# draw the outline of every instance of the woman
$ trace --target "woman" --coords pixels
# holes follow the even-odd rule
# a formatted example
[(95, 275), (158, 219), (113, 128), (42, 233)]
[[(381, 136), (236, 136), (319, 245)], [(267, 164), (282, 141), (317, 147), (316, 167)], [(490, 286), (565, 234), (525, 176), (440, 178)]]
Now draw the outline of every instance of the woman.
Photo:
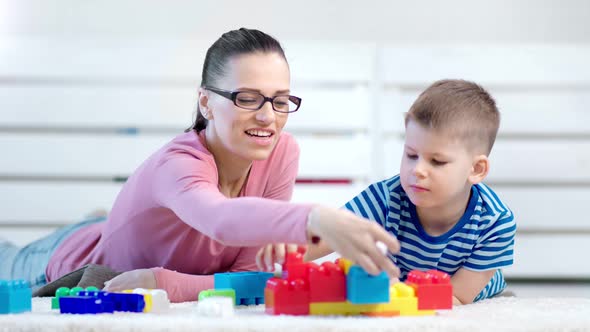
[[(348, 212), (316, 205), (289, 203), (297, 174), (299, 150), (293, 137), (282, 131), (289, 114), (299, 109), (301, 99), (290, 94), (290, 72), (283, 50), (275, 39), (257, 30), (239, 29), (224, 34), (209, 48), (204, 62), (195, 123), (190, 130), (174, 139), (152, 155), (135, 171), (122, 188), (107, 219), (90, 221), (70, 227), (22, 249), (0, 244), (0, 256), (12, 257), (12, 273), (8, 278), (25, 278), (32, 281), (36, 287), (60, 277), (88, 263), (102, 264), (119, 271), (128, 271), (105, 283), (105, 290), (110, 291), (137, 287), (166, 289), (172, 302), (195, 300), (200, 290), (213, 288), (213, 273), (256, 269), (255, 258), (258, 249), (268, 243), (290, 243), (306, 245), (313, 236), (318, 236), (335, 251), (357, 262), (374, 275), (383, 269), (394, 276), (399, 270), (374, 246), (377, 241), (384, 242), (392, 253), (400, 249), (396, 239), (377, 226)], [(278, 244), (273, 247), (279, 261), (284, 258), (285, 245)], [(35, 268), (26, 268), (27, 262), (34, 262)]]

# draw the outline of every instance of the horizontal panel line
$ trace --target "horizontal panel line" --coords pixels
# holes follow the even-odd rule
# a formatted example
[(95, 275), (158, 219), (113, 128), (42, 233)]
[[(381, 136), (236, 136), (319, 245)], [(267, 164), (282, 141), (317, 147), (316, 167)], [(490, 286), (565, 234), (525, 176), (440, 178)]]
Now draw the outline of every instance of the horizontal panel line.
[[(10, 126), (4, 125), (0, 126), (0, 133), (19, 134), (66, 134), (70, 135), (79, 134), (114, 135), (138, 135), (142, 134), (155, 135), (171, 135), (171, 137), (181, 134), (191, 125), (187, 122), (187, 126), (183, 128), (179, 127), (128, 127), (106, 126), (103, 127), (67, 126), (60, 125), (56, 126)], [(365, 128), (353, 128), (319, 129), (319, 130), (300, 128), (292, 128), (286, 131), (294, 135), (320, 136), (329, 136), (334, 137), (343, 136), (348, 137), (352, 135), (367, 134), (368, 130)]]
[[(76, 183), (80, 182), (105, 183), (122, 183), (127, 180), (128, 176), (81, 176), (53, 175), (28, 175), (6, 174), (0, 174), (0, 183), (5, 182), (9, 183), (22, 182), (72, 182)], [(365, 178), (340, 178), (318, 177), (302, 177), (296, 179), (296, 183), (301, 185), (312, 184), (338, 185), (349, 184), (364, 182)]]
[(178, 135), (191, 125), (189, 123), (186, 128), (174, 127), (161, 127), (157, 128), (145, 127), (90, 127), (78, 126), (74, 127), (66, 126), (57, 126), (53, 127), (49, 126), (0, 126), (0, 133), (21, 134), (85, 134), (108, 135), (123, 135), (152, 134), (169, 134)]
[(492, 187), (512, 187), (516, 189), (533, 188), (552, 188), (557, 189), (564, 188), (562, 189), (575, 188), (586, 188), (590, 189), (590, 180), (586, 179), (578, 180), (574, 179), (574, 180), (561, 181), (557, 180), (553, 181), (539, 180), (531, 180), (528, 182), (524, 181), (502, 180), (497, 180), (490, 178), (489, 180), (485, 180), (484, 183)]
[(6, 85), (10, 86), (17, 85), (38, 85), (77, 86), (160, 86), (189, 87), (197, 87), (199, 82), (196, 74), (195, 78), (177, 79), (164, 78), (144, 77), (118, 77), (114, 76), (92, 77), (86, 77), (82, 78), (76, 77), (33, 76), (0, 76), (0, 85)]
[(29, 229), (42, 227), (47, 228), (58, 228), (72, 224), (84, 220), (83, 217), (78, 220), (73, 220), (69, 221), (65, 220), (59, 221), (52, 220), (34, 221), (27, 221), (21, 220), (23, 221), (11, 220), (0, 220), (0, 232), (4, 228), (22, 228), (26, 230)]
[(528, 283), (551, 284), (568, 284), (566, 285), (575, 284), (588, 284), (590, 287), (590, 275), (586, 277), (577, 277), (579, 276), (569, 278), (567, 277), (528, 277), (506, 276), (505, 278), (510, 288), (510, 284)]
[(517, 235), (553, 235), (557, 236), (566, 235), (590, 235), (590, 224), (588, 228), (579, 228), (557, 229), (545, 229), (523, 228), (517, 228)]
[[(494, 93), (517, 92), (521, 93), (526, 92), (566, 92), (570, 91), (583, 92), (590, 92), (590, 82), (567, 82), (563, 83), (551, 82), (535, 82), (513, 83), (487, 83), (483, 80), (481, 80), (481, 84), (488, 90), (490, 90)], [(382, 85), (386, 89), (397, 90), (403, 92), (421, 92), (433, 82), (416, 83), (386, 82)]]
[[(42, 182), (46, 181), (53, 182), (125, 182), (129, 175), (115, 175), (111, 176), (99, 175), (77, 175), (55, 174), (27, 174), (5, 173), (0, 173), (0, 181), (11, 182), (19, 182), (24, 181), (31, 182), (38, 181)], [(567, 182), (562, 181), (558, 182), (534, 181), (536, 182), (490, 180), (485, 182), (488, 186), (505, 188), (513, 187), (514, 189), (535, 188), (561, 188), (565, 189), (572, 188), (590, 188), (590, 180), (586, 180)], [(303, 175), (299, 178), (304, 182), (317, 181), (330, 181), (334, 180), (333, 178), (316, 176), (312, 177)], [(364, 177), (355, 177), (353, 178), (346, 178), (356, 181), (365, 181)]]
[(56, 175), (28, 175), (6, 174), (0, 174), (0, 183), (3, 182), (13, 183), (16, 182), (72, 182), (79, 183), (77, 182), (108, 183), (122, 183), (127, 180), (128, 176), (78, 176)]
[[(163, 75), (161, 77), (134, 77), (131, 75), (125, 77), (117, 76), (108, 76), (88, 75), (88, 77), (60, 77), (48, 75), (46, 76), (6, 76), (0, 75), (0, 85), (10, 86), (19, 85), (41, 85), (45, 86), (49, 85), (66, 86), (142, 86), (151, 87), (155, 86), (160, 87), (192, 87), (196, 90), (199, 85), (198, 75), (184, 78), (167, 78)], [(292, 85), (297, 89), (309, 88), (344, 89), (353, 89), (359, 87), (367, 88), (369, 85), (369, 79), (355, 80), (347, 79), (343, 80), (325, 79), (312, 80), (308, 79), (297, 79), (297, 77), (292, 77)]]
[[(537, 143), (540, 141), (590, 141), (590, 132), (581, 131), (577, 132), (573, 132), (569, 132), (551, 133), (547, 132), (525, 133), (521, 133), (511, 132), (498, 134), (496, 142), (501, 141), (529, 141)], [(397, 138), (403, 141), (404, 137), (404, 133), (400, 132), (386, 132), (382, 135), (386, 138)]]

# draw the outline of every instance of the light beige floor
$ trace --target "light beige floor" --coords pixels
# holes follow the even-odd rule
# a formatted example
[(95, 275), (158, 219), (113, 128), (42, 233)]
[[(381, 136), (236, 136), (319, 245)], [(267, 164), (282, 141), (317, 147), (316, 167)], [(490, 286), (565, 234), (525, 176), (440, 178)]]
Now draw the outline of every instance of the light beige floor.
[(508, 289), (514, 292), (517, 297), (579, 297), (590, 298), (590, 283), (528, 283), (512, 282), (508, 281)]

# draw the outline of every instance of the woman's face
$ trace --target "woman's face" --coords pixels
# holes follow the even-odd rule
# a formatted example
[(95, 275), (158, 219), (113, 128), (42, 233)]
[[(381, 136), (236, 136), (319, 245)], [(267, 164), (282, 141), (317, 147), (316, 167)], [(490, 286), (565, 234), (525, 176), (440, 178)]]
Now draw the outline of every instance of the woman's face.
[[(270, 102), (265, 102), (261, 109), (256, 111), (248, 110), (235, 106), (231, 100), (202, 88), (200, 101), (202, 110), (208, 113), (209, 122), (206, 131), (208, 144), (213, 144), (218, 148), (223, 147), (222, 150), (242, 159), (250, 161), (255, 160), (262, 160), (268, 158), (275, 146), (288, 117), (287, 113), (279, 113), (274, 111)], [(217, 80), (214, 87), (220, 89), (234, 91), (251, 91), (258, 92), (267, 97), (290, 94), (290, 75), (289, 68), (284, 58), (277, 53), (271, 53), (255, 53), (237, 56), (229, 59), (226, 68), (226, 74)], [(203, 96), (206, 96), (206, 107), (203, 107)]]

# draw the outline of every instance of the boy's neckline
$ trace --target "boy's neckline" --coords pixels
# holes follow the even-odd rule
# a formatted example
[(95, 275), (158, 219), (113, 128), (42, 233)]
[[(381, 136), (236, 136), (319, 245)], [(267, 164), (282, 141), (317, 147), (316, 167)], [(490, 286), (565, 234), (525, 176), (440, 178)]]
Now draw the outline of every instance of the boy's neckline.
[(422, 225), (419, 220), (416, 207), (408, 198), (409, 206), (409, 210), (412, 222), (415, 226), (421, 238), (426, 240), (432, 243), (440, 243), (446, 241), (450, 236), (454, 234), (464, 226), (470, 220), (473, 215), (478, 201), (479, 193), (476, 185), (472, 185), (471, 190), (469, 201), (467, 207), (465, 211), (457, 223), (446, 232), (440, 235), (434, 236), (427, 233)]

